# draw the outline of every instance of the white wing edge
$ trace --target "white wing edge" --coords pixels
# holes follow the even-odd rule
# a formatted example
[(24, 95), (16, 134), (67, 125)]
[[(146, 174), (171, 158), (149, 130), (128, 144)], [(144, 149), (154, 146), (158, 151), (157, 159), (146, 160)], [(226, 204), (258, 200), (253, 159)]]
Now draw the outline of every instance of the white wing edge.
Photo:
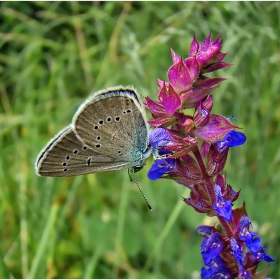
[(52, 150), (53, 146), (63, 137), (67, 134), (72, 132), (71, 125), (71, 124), (65, 127), (61, 130), (51, 139), (49, 141), (46, 145), (41, 151), (38, 156), (35, 162), (35, 166), (36, 174), (40, 176), (41, 176), (38, 172), (41, 166), (41, 164), (45, 158), (47, 154), (47, 152)]

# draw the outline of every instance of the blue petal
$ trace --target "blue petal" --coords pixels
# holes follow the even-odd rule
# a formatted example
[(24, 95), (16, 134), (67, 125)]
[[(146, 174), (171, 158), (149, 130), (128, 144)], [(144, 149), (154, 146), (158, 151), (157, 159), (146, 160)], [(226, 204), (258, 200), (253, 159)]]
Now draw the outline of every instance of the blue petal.
[(257, 253), (261, 246), (261, 238), (257, 237), (255, 238), (251, 238), (250, 240), (246, 241), (245, 240), (246, 245), (250, 250), (250, 251), (255, 253), (256, 251)]
[(150, 133), (149, 138), (150, 144), (151, 144), (153, 148), (157, 149), (161, 149), (165, 147), (172, 142), (170, 138), (167, 130), (163, 128), (156, 128)]
[(264, 253), (263, 260), (267, 262), (273, 262), (276, 260), (270, 256), (269, 255)]
[(232, 215), (232, 201), (230, 200), (223, 200), (223, 203), (217, 203), (213, 205), (213, 209), (217, 212), (218, 215), (223, 217), (224, 218), (229, 222), (231, 221)]
[(246, 139), (246, 135), (240, 132), (239, 132), (232, 130), (231, 130), (221, 139), (216, 142), (215, 143), (216, 147), (217, 147), (222, 150), (227, 147), (232, 147), (239, 146), (245, 143)]
[(171, 171), (175, 168), (176, 159), (160, 159), (155, 161), (154, 163), (148, 172), (148, 178), (151, 180), (156, 180), (162, 177), (166, 172)]
[(158, 162), (156, 161), (155, 160), (154, 164), (153, 164), (148, 172), (148, 178), (151, 180), (156, 180), (162, 177), (165, 172), (166, 172), (166, 168), (162, 167), (160, 167), (158, 166)]
[(210, 279), (210, 277), (211, 277), (213, 273), (211, 268), (208, 269), (204, 267), (202, 267), (201, 270), (201, 279)]
[(257, 237), (254, 237), (259, 233), (255, 232), (252, 232), (248, 230), (248, 227), (251, 223), (250, 219), (245, 215), (241, 217), (240, 224), (240, 232), (239, 236), (240, 240), (244, 241), (246, 245), (250, 250), (250, 251), (254, 253), (258, 252), (261, 246), (261, 238)]
[(239, 267), (239, 271), (238, 275), (239, 277), (237, 278), (242, 279), (252, 279), (252, 278), (250, 274), (247, 270), (245, 270), (243, 266), (241, 267)]
[(250, 273), (246, 270), (245, 269), (243, 263), (243, 258), (242, 253), (241, 246), (239, 246), (235, 238), (231, 237), (230, 241), (231, 247), (230, 246), (230, 251), (233, 255), (236, 260), (237, 260), (239, 273), (238, 274), (239, 277), (237, 278), (244, 279), (251, 279), (251, 277)]
[(224, 217), (228, 222), (231, 221), (232, 213), (232, 201), (230, 200), (224, 200), (224, 199), (221, 192), (221, 187), (217, 184), (216, 184), (214, 189), (216, 198), (216, 202), (212, 207), (217, 213), (220, 216)]
[(237, 261), (239, 266), (243, 267), (243, 261), (242, 252), (240, 248), (241, 248), (237, 243), (236, 239), (232, 237), (231, 236), (230, 243), (231, 245), (230, 250), (234, 257)]
[(206, 226), (202, 225), (203, 226), (198, 226), (197, 229), (197, 231), (201, 236), (206, 237), (208, 238), (211, 234), (214, 227), (210, 226)]
[(267, 254), (265, 252), (266, 249), (265, 248), (261, 246), (258, 252), (257, 253), (253, 253), (253, 254), (257, 260), (258, 262), (259, 260), (259, 262), (263, 260), (267, 262), (273, 262), (276, 260)]
[(246, 139), (246, 135), (240, 132), (237, 132), (233, 130), (231, 131), (227, 134), (227, 141), (231, 142), (230, 143), (229, 147), (239, 146), (245, 143)]
[(202, 259), (203, 259), (205, 265), (209, 265), (211, 262), (213, 260), (220, 254), (223, 248), (223, 245), (220, 234), (216, 232), (217, 233), (213, 233), (208, 239), (205, 238), (202, 243), (201, 250)]
[(219, 256), (218, 256), (208, 265), (209, 268), (206, 267), (202, 267), (201, 270), (201, 278), (204, 279), (227, 279), (232, 278), (232, 277), (229, 272), (227, 267), (225, 266), (221, 257)]
[(251, 224), (251, 222), (249, 218), (245, 215), (243, 215), (240, 220), (240, 227), (241, 231), (249, 225)]

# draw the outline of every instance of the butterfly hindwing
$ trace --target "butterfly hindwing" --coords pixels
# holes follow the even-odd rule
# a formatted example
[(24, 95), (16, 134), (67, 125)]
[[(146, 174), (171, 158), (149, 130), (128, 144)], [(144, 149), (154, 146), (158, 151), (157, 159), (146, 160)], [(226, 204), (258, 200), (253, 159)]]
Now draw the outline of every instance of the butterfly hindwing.
[(68, 126), (60, 132), (47, 144), (45, 149), (39, 155), (35, 166), (37, 174), (42, 176), (61, 177), (72, 176), (105, 171), (122, 169), (127, 167), (127, 164), (116, 161), (115, 158), (98, 153), (92, 150), (85, 144), (78, 139), (70, 126)]

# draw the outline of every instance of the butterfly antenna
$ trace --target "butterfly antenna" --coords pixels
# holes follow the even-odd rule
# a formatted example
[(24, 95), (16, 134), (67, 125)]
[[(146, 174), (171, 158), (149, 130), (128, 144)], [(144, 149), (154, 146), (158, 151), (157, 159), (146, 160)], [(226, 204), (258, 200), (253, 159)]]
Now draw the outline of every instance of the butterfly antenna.
[[(146, 203), (146, 204), (150, 211), (153, 211), (153, 209), (146, 198), (139, 185), (135, 178), (133, 170), (131, 169), (129, 173), (129, 176), (132, 182), (133, 180), (134, 182), (138, 188), (144, 199)], [(130, 174), (131, 172), (131, 176)]]

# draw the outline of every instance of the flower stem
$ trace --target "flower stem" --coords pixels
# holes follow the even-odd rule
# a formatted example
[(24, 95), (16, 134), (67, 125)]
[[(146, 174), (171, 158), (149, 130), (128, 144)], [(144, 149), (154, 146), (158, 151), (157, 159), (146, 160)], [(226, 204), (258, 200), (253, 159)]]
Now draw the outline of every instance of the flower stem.
[(203, 176), (204, 182), (206, 183), (207, 187), (206, 189), (208, 194), (211, 201), (212, 202), (214, 203), (215, 199), (215, 196), (213, 184), (212, 177), (210, 177), (207, 173), (205, 165), (201, 156), (200, 152), (198, 148), (198, 146), (195, 146), (193, 150), (193, 154), (194, 154), (199, 166)]
[(230, 237), (230, 236), (234, 236), (234, 234), (228, 222), (222, 217), (218, 215), (219, 216), (217, 216), (222, 227), (226, 233), (226, 235)]

